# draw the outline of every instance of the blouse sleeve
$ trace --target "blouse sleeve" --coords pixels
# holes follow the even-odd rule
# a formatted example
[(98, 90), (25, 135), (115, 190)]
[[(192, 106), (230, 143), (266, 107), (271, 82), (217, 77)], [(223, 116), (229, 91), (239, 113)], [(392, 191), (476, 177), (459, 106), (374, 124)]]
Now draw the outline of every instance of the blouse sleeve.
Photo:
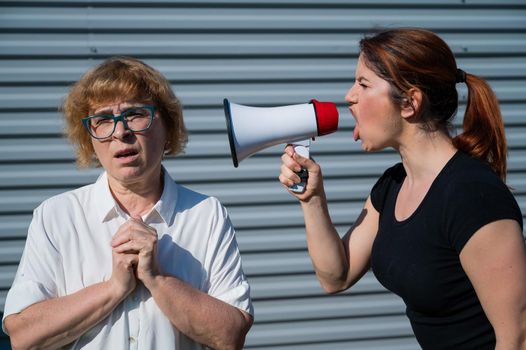
[(445, 217), (447, 239), (459, 254), (466, 243), (481, 227), (492, 222), (503, 219), (510, 219), (517, 220), (522, 229), (522, 215), (517, 203), (513, 196), (506, 186), (502, 183), (492, 183), (472, 181), (464, 181), (463, 183), (455, 185), (449, 189), (449, 196), (446, 204)]
[(2, 329), (6, 332), (4, 325), (4, 321), (6, 317), (12, 314), (19, 313), (29, 306), (38, 302), (56, 297), (57, 296), (56, 277), (60, 265), (61, 259), (60, 255), (46, 231), (44, 212), (45, 202), (34, 211), (32, 221), (29, 228), (25, 246), (19, 266), (13, 283), (7, 295), (5, 303), (4, 315), (2, 321)]
[(236, 239), (234, 229), (226, 210), (216, 198), (212, 198), (215, 202), (215, 217), (213, 221), (212, 233), (209, 243), (209, 254), (207, 263), (210, 273), (208, 294), (242, 310), (253, 315), (253, 308), (250, 296), (250, 287), (242, 268), (240, 253)]

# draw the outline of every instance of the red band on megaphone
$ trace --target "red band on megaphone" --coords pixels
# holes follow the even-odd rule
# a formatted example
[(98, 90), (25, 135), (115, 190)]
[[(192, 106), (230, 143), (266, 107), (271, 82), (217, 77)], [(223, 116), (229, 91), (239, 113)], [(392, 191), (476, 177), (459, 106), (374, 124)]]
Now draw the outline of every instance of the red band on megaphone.
[(318, 132), (318, 136), (321, 136), (335, 132), (338, 128), (338, 124), (339, 114), (335, 103), (329, 102), (321, 102), (313, 99), (309, 102), (314, 105), (316, 116)]

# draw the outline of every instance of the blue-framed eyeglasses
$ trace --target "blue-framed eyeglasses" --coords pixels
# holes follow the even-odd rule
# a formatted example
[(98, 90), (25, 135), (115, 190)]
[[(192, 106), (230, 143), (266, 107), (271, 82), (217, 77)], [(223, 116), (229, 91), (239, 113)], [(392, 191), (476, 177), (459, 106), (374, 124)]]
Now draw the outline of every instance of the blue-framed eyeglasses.
[(143, 105), (145, 106), (133, 107), (124, 110), (120, 115), (115, 116), (111, 114), (98, 114), (86, 117), (81, 119), (84, 127), (93, 138), (98, 139), (104, 139), (112, 136), (116, 128), (117, 122), (122, 121), (124, 128), (133, 132), (140, 132), (148, 130), (151, 127), (155, 113), (156, 107), (151, 105)]

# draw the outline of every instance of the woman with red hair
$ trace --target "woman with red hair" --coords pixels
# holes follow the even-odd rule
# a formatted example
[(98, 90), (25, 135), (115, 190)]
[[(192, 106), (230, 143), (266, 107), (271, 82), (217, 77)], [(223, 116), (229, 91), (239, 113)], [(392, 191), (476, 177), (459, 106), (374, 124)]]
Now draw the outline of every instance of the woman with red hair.
[(172, 89), (170, 82), (157, 69), (133, 57), (110, 57), (84, 74), (70, 89), (63, 106), (67, 135), (77, 151), (77, 162), (80, 167), (99, 166), (103, 170), (95, 182), (48, 198), (36, 208), (29, 228), (23, 255), (14, 281), (7, 295), (2, 326), (9, 335), (13, 349), (163, 349), (243, 349), (246, 335), (253, 323), (253, 309), (248, 282), (243, 271), (234, 229), (226, 210), (216, 198), (201, 194), (175, 182), (163, 164), (164, 155), (179, 155), (188, 141), (181, 102)]
[[(350, 288), (371, 268), (378, 280), (388, 289), (402, 297), (407, 307), (406, 312), (418, 341), (424, 349), (526, 349), (526, 251), (522, 234), (523, 224), (521, 211), (505, 183), (507, 150), (503, 123), (496, 97), (486, 81), (458, 68), (453, 54), (445, 42), (432, 32), (421, 29), (406, 28), (382, 31), (361, 40), (355, 82), (345, 97), (355, 121), (354, 140), (361, 140), (364, 151), (376, 151), (391, 147), (400, 154), (401, 162), (386, 170), (371, 190), (360, 216), (344, 237), (340, 238), (329, 215), (320, 166), (312, 160), (301, 157), (288, 145), (282, 158), (281, 183), (287, 187), (300, 181), (295, 172), (304, 167), (310, 173), (304, 194), (291, 193), (300, 201), (304, 213), (309, 254), (322, 287), (330, 294)], [(456, 137), (450, 136), (451, 122), (458, 108), (457, 84), (466, 84), (469, 94), (463, 122), (463, 132)]]

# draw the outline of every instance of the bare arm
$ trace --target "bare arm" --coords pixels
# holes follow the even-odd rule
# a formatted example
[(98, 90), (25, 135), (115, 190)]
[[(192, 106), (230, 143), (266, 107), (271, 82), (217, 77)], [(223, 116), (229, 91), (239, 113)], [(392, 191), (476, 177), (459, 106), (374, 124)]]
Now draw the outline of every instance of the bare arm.
[[(69, 295), (44, 301), (31, 305), (19, 313), (8, 316), (4, 322), (10, 336), (12, 347), (16, 349), (56, 348), (67, 344), (77, 339), (84, 333), (110, 314), (113, 309), (135, 288), (135, 278), (133, 274), (133, 266), (137, 259), (135, 255), (121, 254), (114, 254), (114, 272), (110, 280), (92, 285)], [(116, 268), (120, 272), (116, 274)]]
[(475, 233), (466, 244), (460, 254), (461, 263), (474, 287), (485, 312), (494, 329), (497, 340), (496, 350), (526, 350), (526, 251), (522, 234), (518, 223), (514, 220), (500, 220), (484, 226)]
[(287, 187), (300, 181), (299, 177), (295, 174), (302, 167), (310, 171), (306, 191), (302, 194), (291, 193), (300, 200), (304, 215), (309, 253), (318, 278), (324, 290), (331, 294), (347, 289), (357, 282), (369, 268), (372, 245), (377, 232), (379, 215), (368, 198), (359, 217), (343, 238), (339, 236), (329, 215), (320, 166), (311, 160), (301, 157), (295, 153), (292, 147), (288, 146), (282, 158), (283, 163), (279, 180)]
[(150, 280), (143, 281), (151, 293), (157, 304), (176, 328), (198, 342), (215, 349), (242, 349), (245, 341), (245, 337), (253, 322), (252, 316), (239, 309), (198, 290), (174, 277), (168, 276), (158, 276)]
[(302, 203), (306, 227), (308, 249), (318, 278), (323, 288), (329, 293), (335, 293), (348, 289), (358, 281), (369, 269), (372, 245), (377, 231), (377, 215), (368, 198), (359, 217), (343, 238), (340, 238), (331, 221), (325, 205), (325, 209), (318, 208), (318, 204), (309, 203), (309, 204)]
[(174, 277), (163, 275), (160, 271), (157, 259), (157, 241), (158, 237), (155, 229), (145, 224), (140, 218), (129, 220), (118, 232), (113, 238), (112, 243), (116, 252), (134, 252), (138, 254), (139, 260), (137, 268), (137, 276), (149, 290), (158, 306), (178, 330), (195, 341), (215, 349), (242, 349), (246, 335), (253, 322), (252, 316), (241, 310), (209, 295)]
[(19, 313), (8, 316), (5, 320), (5, 326), (9, 333), (13, 349), (48, 348), (57, 348), (72, 342), (108, 315), (122, 299), (114, 294), (108, 282), (103, 282), (88, 287), (70, 295), (33, 304)]

